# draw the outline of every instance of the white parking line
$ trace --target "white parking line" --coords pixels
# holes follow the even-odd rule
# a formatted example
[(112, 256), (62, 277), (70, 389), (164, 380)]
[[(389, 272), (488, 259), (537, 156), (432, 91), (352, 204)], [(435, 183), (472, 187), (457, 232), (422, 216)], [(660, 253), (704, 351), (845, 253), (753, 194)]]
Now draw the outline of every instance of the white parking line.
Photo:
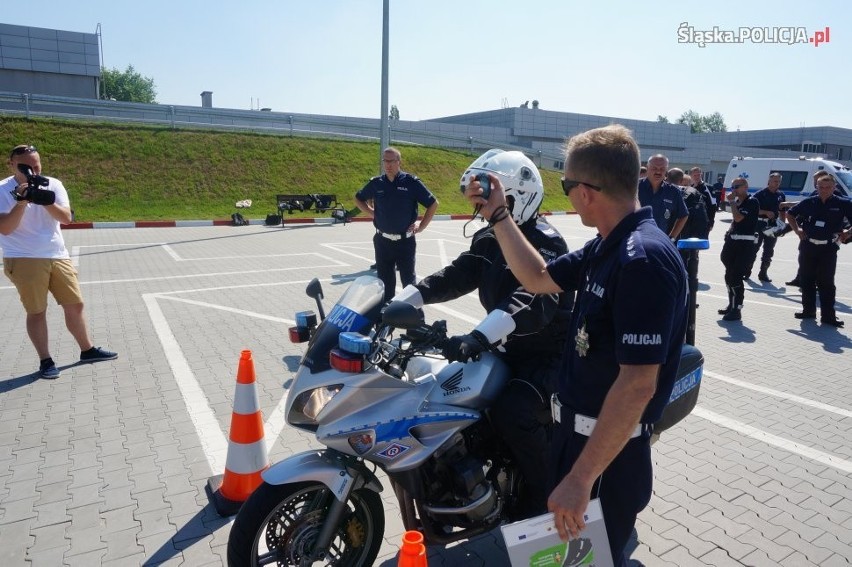
[(187, 411), (195, 427), (212, 473), (221, 474), (225, 469), (228, 444), (215, 415), (209, 404), (208, 399), (198, 382), (158, 303), (157, 294), (143, 294), (142, 298), (148, 310), (155, 331), (162, 345), (167, 360), (171, 368), (180, 391), (184, 399)]
[(246, 316), (258, 319), (287, 324), (290, 325), (296, 325), (294, 320), (277, 317), (265, 314), (215, 304), (170, 296), (158, 295), (159, 298), (217, 310)]
[(796, 395), (736, 379), (705, 370), (703, 375), (705, 376), (732, 384), (740, 387), (763, 393), (828, 412), (847, 417), (852, 417), (852, 411), (809, 399)]
[(738, 432), (746, 436), (834, 468), (847, 473), (852, 473), (852, 462), (792, 441), (774, 435), (733, 419), (699, 407), (693, 409), (692, 414), (727, 428)]

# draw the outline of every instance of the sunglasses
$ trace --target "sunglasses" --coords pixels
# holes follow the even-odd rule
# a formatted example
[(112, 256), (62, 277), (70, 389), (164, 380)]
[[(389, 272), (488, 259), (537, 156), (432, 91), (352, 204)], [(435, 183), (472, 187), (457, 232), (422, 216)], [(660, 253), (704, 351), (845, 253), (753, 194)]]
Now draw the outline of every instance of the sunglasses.
[(38, 151), (36, 147), (32, 145), (24, 145), (13, 148), (10, 154), (10, 158), (21, 155), (32, 153), (37, 153)]
[(560, 181), (565, 196), (568, 197), (571, 191), (572, 190), (579, 185), (584, 185), (596, 191), (602, 191), (601, 187), (591, 184), (585, 182), (567, 179), (563, 177)]

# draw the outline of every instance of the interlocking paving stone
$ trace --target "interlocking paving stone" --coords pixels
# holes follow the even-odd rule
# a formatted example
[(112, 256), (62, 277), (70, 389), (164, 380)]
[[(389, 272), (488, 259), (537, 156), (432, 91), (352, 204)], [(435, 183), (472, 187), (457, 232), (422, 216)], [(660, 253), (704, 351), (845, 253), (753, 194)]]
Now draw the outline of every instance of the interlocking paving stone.
[[(8, 281), (0, 282), (0, 327), (6, 341), (0, 367), (0, 443), (0, 535), (1, 565), (194, 565), (223, 565), (230, 523), (212, 513), (203, 489), (208, 478), (223, 471), (211, 471), (208, 442), (200, 437), (190, 413), (195, 409), (183, 396), (142, 294), (175, 293), (170, 297), (290, 319), (295, 311), (315, 307), (303, 293), (304, 285), (280, 285), (289, 281), (325, 277), (326, 307), (346, 288), (341, 276), (363, 272), (372, 260), (372, 228), (367, 222), (349, 225), (274, 230), (252, 225), (237, 233), (229, 227), (68, 231), (68, 247), (79, 246), (80, 278), (95, 343), (120, 352), (119, 360), (64, 368), (62, 378), (48, 382), (33, 377), (38, 362), (22, 329), (24, 313)], [(694, 414), (664, 434), (653, 450), (655, 465), (654, 496), (637, 523), (631, 566), (754, 565), (828, 566), (848, 565), (852, 527), (852, 482), (848, 473)], [(730, 214), (720, 213), (710, 251), (702, 254), (696, 336), (710, 373), (848, 410), (852, 387), (848, 380), (849, 331), (799, 323), (791, 316), (799, 307), (797, 290), (785, 290), (781, 282), (794, 274), (797, 242), (789, 237), (779, 240), (771, 272), (776, 282), (766, 287), (748, 281), (742, 323), (720, 323), (714, 311), (727, 300), (717, 251)], [(255, 357), (258, 395), (265, 418), (280, 401), (303, 350), (286, 342), (286, 325), (149, 295), (160, 306), (176, 346), (184, 356), (226, 440), (231, 416), (239, 350), (250, 347)], [(852, 422), (844, 416), (705, 375), (698, 406), (708, 411), (847, 462), (852, 461)], [(497, 531), (448, 547), (429, 546), (430, 566), (508, 565), (501, 537)], [(418, 271), (422, 276), (441, 268), (441, 253), (450, 259), (470, 245), (460, 234), (462, 222), (436, 222), (418, 240)], [(60, 309), (48, 308), (52, 354), (62, 366), (77, 362), (79, 350), (64, 328)], [(392, 493), (384, 491), (387, 525), (377, 565), (394, 567), (402, 528)], [(267, 439), (271, 461), (320, 446), (312, 435), (286, 427), (278, 439)], [(851, 246), (838, 253), (838, 313), (852, 325)], [(593, 234), (573, 216), (550, 217), (574, 250)], [(266, 256), (261, 264), (251, 254), (289, 254), (316, 250), (342, 265), (315, 269), (310, 257)], [(464, 297), (446, 305), (469, 317), (483, 317), (476, 297)], [(471, 323), (426, 306), (427, 317), (446, 319), (451, 332), (468, 332)], [(167, 243), (186, 260), (177, 262), (156, 243)], [(804, 378), (801, 367), (820, 369)], [(234, 317), (240, 317), (240, 332), (234, 332)]]

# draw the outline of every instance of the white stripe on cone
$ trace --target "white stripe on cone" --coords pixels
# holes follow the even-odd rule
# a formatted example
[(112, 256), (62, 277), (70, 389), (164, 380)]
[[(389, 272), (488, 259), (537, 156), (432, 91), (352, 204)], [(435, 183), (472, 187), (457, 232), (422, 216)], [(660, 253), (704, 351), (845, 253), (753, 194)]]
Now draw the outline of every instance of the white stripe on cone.
[(244, 415), (250, 415), (260, 411), (259, 400), (256, 387), (256, 381), (248, 384), (243, 384), (237, 383), (235, 389), (233, 413)]
[(232, 473), (241, 474), (251, 474), (256, 473), (268, 467), (267, 454), (264, 438), (254, 443), (244, 444), (230, 441), (226, 461), (226, 469)]

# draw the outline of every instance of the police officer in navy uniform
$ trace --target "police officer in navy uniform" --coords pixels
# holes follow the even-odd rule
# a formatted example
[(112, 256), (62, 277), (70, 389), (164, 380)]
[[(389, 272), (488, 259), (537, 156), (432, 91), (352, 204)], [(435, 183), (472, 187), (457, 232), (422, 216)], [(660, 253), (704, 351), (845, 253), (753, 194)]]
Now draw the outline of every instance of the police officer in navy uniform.
[(800, 283), (802, 294), (802, 311), (794, 314), (797, 319), (814, 319), (816, 315), (816, 295), (818, 289), (819, 294), (822, 323), (837, 327), (843, 327), (845, 323), (836, 317), (835, 304), (836, 289), (834, 279), (836, 271), (838, 243), (844, 243), (852, 239), (852, 228), (843, 232), (844, 218), (852, 220), (852, 201), (834, 195), (835, 181), (833, 175), (827, 174), (817, 180), (817, 195), (806, 198), (791, 208), (788, 213), (788, 221), (800, 239), (799, 249)]
[[(485, 227), (475, 233), (469, 250), (464, 252), (443, 269), (406, 288), (394, 298), (417, 306), (449, 301), (475, 291), (488, 314), (471, 333), (450, 338), (443, 352), (448, 359), (465, 362), (484, 350), (492, 350), (510, 367), (512, 378), (489, 411), (492, 423), (515, 458), (523, 474), (525, 494), (518, 510), (509, 511), (511, 517), (517, 519), (543, 514), (547, 511), (549, 442), (546, 425), (550, 422), (550, 397), (557, 385), (560, 362), (567, 336), (567, 324), (573, 302), (573, 293), (533, 294), (524, 289), (509, 269), (495, 236), (493, 227)], [(462, 189), (479, 173), (490, 173), (500, 179), (510, 208), (502, 214), (509, 215), (542, 258), (552, 259), (568, 252), (564, 238), (538, 212), (543, 196), (542, 178), (535, 164), (521, 152), (492, 149), (481, 156), (467, 168), (461, 179)]]
[(638, 198), (641, 205), (651, 207), (655, 221), (660, 229), (670, 236), (673, 242), (677, 240), (688, 219), (688, 211), (680, 188), (665, 180), (669, 162), (667, 157), (661, 154), (657, 154), (649, 159), (647, 167), (648, 171), (647, 177), (641, 180), (638, 185)]
[(747, 273), (750, 275), (759, 250), (763, 247), (758, 278), (761, 282), (771, 283), (768, 273), (768, 269), (771, 264), (777, 239), (776, 230), (778, 218), (783, 218), (784, 213), (780, 209), (781, 203), (786, 202), (786, 195), (779, 189), (783, 176), (777, 172), (772, 172), (769, 177), (767, 187), (755, 193), (754, 197), (759, 203), (759, 218), (756, 230), (757, 239), (754, 251), (754, 257)]
[[(394, 296), (396, 284), (396, 272), (398, 268), (403, 287), (414, 283), (416, 279), (415, 270), (416, 243), (414, 235), (425, 230), (437, 210), (438, 201), (418, 177), (401, 170), (401, 154), (396, 148), (388, 147), (383, 152), (382, 162), (385, 173), (370, 180), (355, 196), (355, 202), (359, 209), (373, 218), (376, 232), (373, 238), (378, 279), (383, 282), (386, 302)], [(421, 221), (417, 223), (418, 204), (426, 208)], [(368, 204), (368, 200), (373, 200), (373, 207)]]
[(731, 193), (727, 198), (732, 214), (732, 224), (725, 236), (723, 247), (721, 253), (721, 260), (725, 268), (725, 281), (728, 292), (729, 303), (727, 307), (718, 311), (725, 321), (741, 321), (741, 312), (744, 302), (744, 283), (753, 258), (756, 239), (755, 233), (758, 220), (759, 205), (756, 199), (748, 194), (748, 183), (746, 179), (737, 177), (733, 182)]
[(640, 164), (639, 149), (626, 128), (617, 124), (578, 134), (567, 143), (563, 187), (584, 225), (597, 228), (599, 235), (579, 250), (546, 262), (526, 240), (516, 224), (500, 219), (500, 209), (505, 203), (498, 178), (492, 178), (492, 194), (487, 201), (481, 198), (478, 181), (469, 184), (466, 194), (473, 203), (482, 205), (482, 215), (494, 222), (495, 234), (512, 271), (527, 291), (544, 294), (576, 289), (577, 296), (570, 320), (558, 398), (553, 401), (555, 424), (551, 465), (556, 481), (547, 503), (562, 539), (576, 538), (585, 526), (584, 513), (591, 497), (599, 496), (615, 565), (627, 565), (624, 553), (638, 514), (650, 501), (652, 482), (650, 435), (653, 423), (658, 421), (672, 392), (687, 324), (687, 275), (676, 248), (654, 222), (651, 209), (638, 207), (636, 181)]

